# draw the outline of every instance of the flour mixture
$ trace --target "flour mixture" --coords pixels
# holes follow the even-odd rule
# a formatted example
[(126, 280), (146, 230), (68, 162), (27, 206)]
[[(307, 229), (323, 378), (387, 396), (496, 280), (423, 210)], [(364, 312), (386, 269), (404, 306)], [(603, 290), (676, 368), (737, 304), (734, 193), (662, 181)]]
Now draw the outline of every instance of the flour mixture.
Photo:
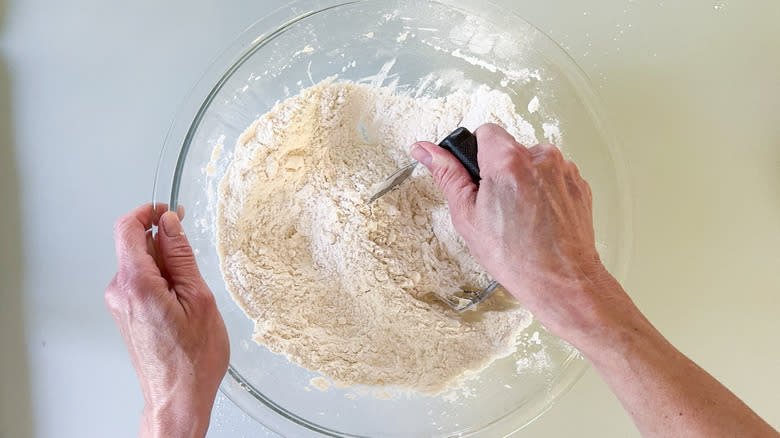
[(239, 139), (232, 162), (219, 188), (218, 241), (223, 277), (235, 300), (255, 323), (255, 341), (307, 368), (318, 372), (340, 385), (385, 385), (434, 394), (459, 383), (468, 371), (479, 371), (498, 358), (513, 352), (516, 335), (531, 323), (531, 315), (500, 290), (475, 311), (459, 314), (431, 296), (464, 287), (482, 288), (491, 280), (469, 253), (463, 241), (452, 226), (446, 204), (427, 170), (421, 167), (399, 188), (367, 206), (372, 186), (409, 161), (409, 145), (418, 140), (439, 141), (459, 125), (473, 130), (484, 122), (498, 122), (526, 146), (536, 144), (533, 127), (517, 115), (508, 95), (485, 87), (456, 92), (443, 98), (414, 98), (395, 95), (388, 89), (346, 82), (323, 81), (280, 103), (252, 124)]

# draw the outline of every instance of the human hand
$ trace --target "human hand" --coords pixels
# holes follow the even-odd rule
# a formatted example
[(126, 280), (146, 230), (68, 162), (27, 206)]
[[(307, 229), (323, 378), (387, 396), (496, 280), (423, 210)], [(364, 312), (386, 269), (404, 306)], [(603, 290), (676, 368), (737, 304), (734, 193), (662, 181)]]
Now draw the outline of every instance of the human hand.
[(484, 268), (553, 332), (562, 336), (564, 328), (581, 317), (582, 307), (590, 305), (580, 298), (588, 285), (612, 279), (601, 262), (595, 246), (592, 218), (592, 201), (590, 187), (581, 177), (576, 166), (564, 158), (556, 146), (541, 144), (528, 148), (520, 144), (501, 127), (489, 123), (475, 130), (479, 145), (478, 156), (481, 180), (479, 186), (473, 183), (466, 170), (455, 157), (445, 150), (430, 142), (418, 142), (412, 147), (411, 155), (429, 168), (436, 183), (447, 199), (454, 227), (464, 238), (471, 252)]
[[(120, 330), (140, 382), (145, 401), (139, 437), (161, 436), (198, 437), (205, 436), (217, 388), (226, 371), (229, 358), (229, 346), (226, 329), (211, 292), (200, 274), (192, 251), (176, 213), (166, 211), (168, 207), (158, 205), (156, 214), (151, 204), (146, 204), (119, 218), (113, 226), (119, 270), (105, 291), (105, 301)], [(156, 238), (151, 235), (152, 224), (160, 226)]]
[(412, 147), (411, 155), (427, 167), (448, 201), (453, 224), (479, 262), (553, 333), (572, 343), (591, 362), (613, 390), (645, 437), (668, 436), (717, 437), (735, 436), (778, 437), (778, 433), (730, 391), (673, 347), (639, 311), (619, 284), (604, 268), (595, 249), (591, 191), (574, 164), (564, 158), (555, 146), (542, 144), (527, 148), (519, 144), (502, 128), (489, 124), (476, 129), (481, 182), (479, 186), (473, 183), (467, 171), (453, 155), (433, 143), (419, 142)]

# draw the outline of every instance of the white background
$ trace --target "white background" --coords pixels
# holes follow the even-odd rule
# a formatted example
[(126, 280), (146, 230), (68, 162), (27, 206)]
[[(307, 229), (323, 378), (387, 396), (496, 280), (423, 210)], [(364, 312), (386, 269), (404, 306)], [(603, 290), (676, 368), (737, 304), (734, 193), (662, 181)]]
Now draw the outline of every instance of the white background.
[[(143, 400), (119, 334), (103, 304), (102, 292), (115, 270), (111, 232), (113, 219), (140, 203), (150, 201), (154, 169), (163, 137), (181, 100), (215, 56), (248, 25), (284, 2), (277, 0), (190, 1), (0, 0), (0, 227), (2, 267), (0, 313), (0, 437), (118, 437), (135, 435)], [(592, 79), (604, 99), (629, 166), (635, 207), (635, 251), (626, 287), (639, 306), (671, 341), (734, 391), (776, 427), (780, 426), (780, 321), (776, 302), (780, 287), (780, 41), (780, 1), (687, 1), (602, 0), (597, 8), (574, 0), (502, 1), (565, 46)], [(518, 436), (572, 437), (638, 437), (628, 417), (592, 369), (554, 408)], [(223, 397), (218, 396), (209, 437), (272, 436)]]

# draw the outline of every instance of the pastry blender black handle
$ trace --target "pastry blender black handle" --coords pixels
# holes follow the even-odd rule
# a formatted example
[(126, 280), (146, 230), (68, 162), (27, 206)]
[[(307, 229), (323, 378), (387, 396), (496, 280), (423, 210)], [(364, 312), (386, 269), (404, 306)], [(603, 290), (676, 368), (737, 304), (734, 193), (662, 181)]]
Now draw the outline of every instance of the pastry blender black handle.
[(467, 170), (475, 184), (479, 184), (480, 178), (480, 172), (477, 157), (477, 153), (478, 149), (476, 136), (464, 127), (459, 127), (440, 142), (439, 146), (447, 150), (455, 156)]

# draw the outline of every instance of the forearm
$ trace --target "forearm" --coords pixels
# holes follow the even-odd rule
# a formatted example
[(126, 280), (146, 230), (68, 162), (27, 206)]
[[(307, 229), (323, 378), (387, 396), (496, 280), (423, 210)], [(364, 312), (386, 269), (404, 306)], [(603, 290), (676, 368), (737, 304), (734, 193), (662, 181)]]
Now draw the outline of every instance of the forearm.
[(565, 334), (592, 364), (617, 396), (644, 437), (731, 437), (742, 436), (776, 438), (778, 434), (737, 397), (710, 375), (672, 346), (645, 318), (615, 281), (610, 285), (612, 289), (590, 294), (586, 300), (595, 300), (590, 306), (592, 318), (583, 317), (576, 331)]

